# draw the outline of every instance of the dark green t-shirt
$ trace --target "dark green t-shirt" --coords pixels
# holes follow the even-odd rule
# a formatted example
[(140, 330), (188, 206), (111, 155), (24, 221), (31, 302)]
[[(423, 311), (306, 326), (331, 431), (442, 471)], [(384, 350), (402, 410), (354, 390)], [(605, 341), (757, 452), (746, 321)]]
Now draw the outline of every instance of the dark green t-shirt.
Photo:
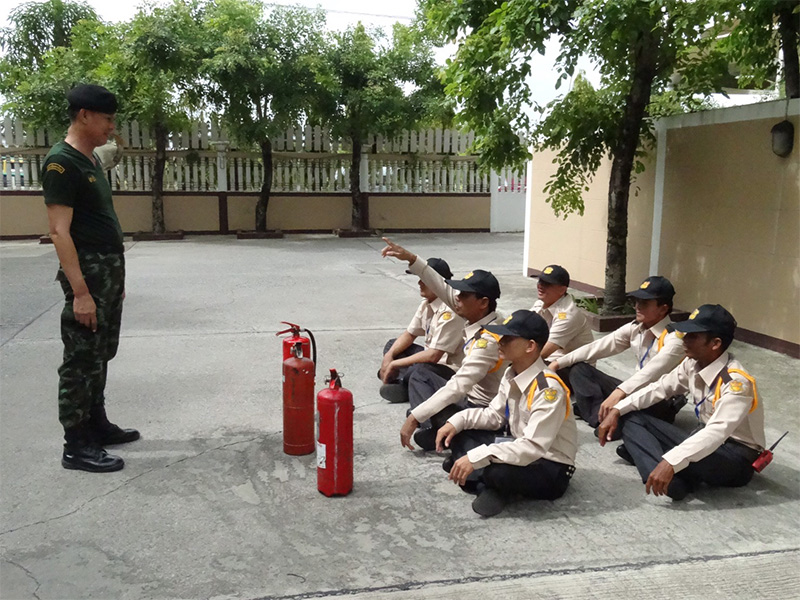
[(64, 205), (73, 208), (73, 214), (70, 233), (77, 250), (107, 253), (120, 253), (124, 251), (122, 231), (113, 204), (110, 185), (100, 164), (93, 164), (89, 158), (62, 140), (54, 146), (45, 158), (41, 180), (46, 204)]

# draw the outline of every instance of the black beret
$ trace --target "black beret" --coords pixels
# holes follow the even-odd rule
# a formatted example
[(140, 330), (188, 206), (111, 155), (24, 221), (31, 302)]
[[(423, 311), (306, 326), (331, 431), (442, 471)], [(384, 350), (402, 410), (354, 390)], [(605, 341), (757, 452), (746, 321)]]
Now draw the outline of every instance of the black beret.
[(81, 84), (71, 89), (67, 94), (67, 99), (71, 108), (80, 109), (84, 109), (107, 114), (113, 114), (117, 112), (118, 105), (116, 96), (104, 87), (92, 84)]

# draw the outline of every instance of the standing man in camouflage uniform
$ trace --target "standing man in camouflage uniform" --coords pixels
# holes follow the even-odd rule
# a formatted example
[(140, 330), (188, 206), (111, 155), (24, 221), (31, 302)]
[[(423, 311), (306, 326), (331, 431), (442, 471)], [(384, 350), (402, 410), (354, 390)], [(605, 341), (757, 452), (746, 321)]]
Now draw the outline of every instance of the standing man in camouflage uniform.
[(79, 85), (68, 93), (70, 126), (65, 140), (56, 144), (47, 155), (43, 167), (42, 181), (51, 237), (60, 263), (57, 277), (66, 298), (61, 317), (61, 332), (64, 349), (63, 363), (59, 369), (59, 419), (66, 433), (62, 462), (63, 468), (97, 472), (107, 472), (121, 470), (125, 464), (121, 458), (107, 453), (102, 446), (130, 442), (140, 438), (136, 429), (123, 429), (109, 422), (106, 415), (104, 394), (108, 361), (115, 356), (119, 340), (125, 276), (123, 234), (113, 206), (110, 186), (94, 149), (104, 144), (115, 129), (116, 97), (105, 88), (95, 85)]

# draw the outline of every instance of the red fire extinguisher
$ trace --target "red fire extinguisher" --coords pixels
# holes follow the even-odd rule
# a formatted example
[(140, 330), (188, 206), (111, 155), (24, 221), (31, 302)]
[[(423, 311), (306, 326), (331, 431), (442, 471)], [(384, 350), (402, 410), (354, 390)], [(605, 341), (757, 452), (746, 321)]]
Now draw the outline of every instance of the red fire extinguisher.
[(326, 496), (345, 495), (352, 491), (353, 479), (353, 417), (354, 407), (352, 393), (341, 387), (341, 377), (335, 369), (330, 369), (330, 378), (326, 380), (330, 387), (321, 390), (317, 396), (317, 408), (319, 416), (319, 438), (317, 442), (317, 460), (318, 490)]
[(314, 389), (315, 363), (309, 358), (302, 356), (302, 341), (297, 341), (292, 349), (292, 355), (283, 362), (283, 397), (284, 453), (292, 455), (303, 455), (312, 453), (315, 449), (314, 434)]
[[(302, 345), (302, 356), (309, 358), (316, 364), (317, 360), (316, 345), (314, 337), (311, 331), (289, 322), (283, 321), (281, 323), (290, 326), (286, 329), (278, 332), (274, 335), (279, 336), (289, 333), (292, 335), (283, 339), (283, 361), (293, 356), (293, 351), (294, 345), (299, 341)], [(309, 337), (307, 338), (299, 334), (305, 331)]]

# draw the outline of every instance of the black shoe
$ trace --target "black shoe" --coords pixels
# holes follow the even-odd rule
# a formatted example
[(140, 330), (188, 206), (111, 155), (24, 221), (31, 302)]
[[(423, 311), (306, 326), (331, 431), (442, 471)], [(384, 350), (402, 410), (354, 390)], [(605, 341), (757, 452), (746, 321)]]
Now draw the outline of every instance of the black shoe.
[(502, 512), (507, 504), (507, 498), (495, 489), (490, 488), (486, 488), (472, 501), (472, 509), (478, 514), (485, 517), (492, 517)]
[(452, 455), (447, 457), (443, 460), (442, 467), (445, 472), (450, 473), (451, 470), (454, 464), (454, 460), (452, 456)]
[(670, 483), (667, 490), (667, 495), (674, 501), (682, 501), (692, 490), (691, 485), (682, 478), (675, 476)]
[(84, 433), (89, 441), (101, 446), (120, 444), (128, 443), (139, 439), (140, 435), (138, 431), (134, 429), (124, 429), (109, 421), (104, 404), (100, 403), (92, 406), (88, 421), (84, 426)]
[(132, 442), (140, 439), (140, 434), (138, 430), (130, 428), (124, 429), (114, 424), (109, 423), (106, 427), (100, 430), (93, 430), (92, 435), (93, 441), (100, 446), (114, 445)]
[(65, 469), (80, 470), (91, 472), (111, 472), (120, 470), (124, 467), (124, 463), (123, 459), (117, 456), (109, 454), (102, 448), (93, 444), (80, 447), (74, 447), (70, 448), (65, 445), (62, 457), (62, 465)]
[(408, 395), (404, 385), (400, 383), (392, 383), (388, 384), (383, 384), (380, 389), (379, 393), (381, 397), (387, 400), (391, 403), (401, 403), (408, 402)]
[(426, 428), (424, 429), (419, 429), (413, 436), (414, 441), (422, 450), (429, 451), (434, 451), (436, 447), (436, 436), (437, 432), (432, 428)]
[(634, 461), (632, 456), (623, 443), (616, 447), (616, 454), (631, 465), (635, 465)]

